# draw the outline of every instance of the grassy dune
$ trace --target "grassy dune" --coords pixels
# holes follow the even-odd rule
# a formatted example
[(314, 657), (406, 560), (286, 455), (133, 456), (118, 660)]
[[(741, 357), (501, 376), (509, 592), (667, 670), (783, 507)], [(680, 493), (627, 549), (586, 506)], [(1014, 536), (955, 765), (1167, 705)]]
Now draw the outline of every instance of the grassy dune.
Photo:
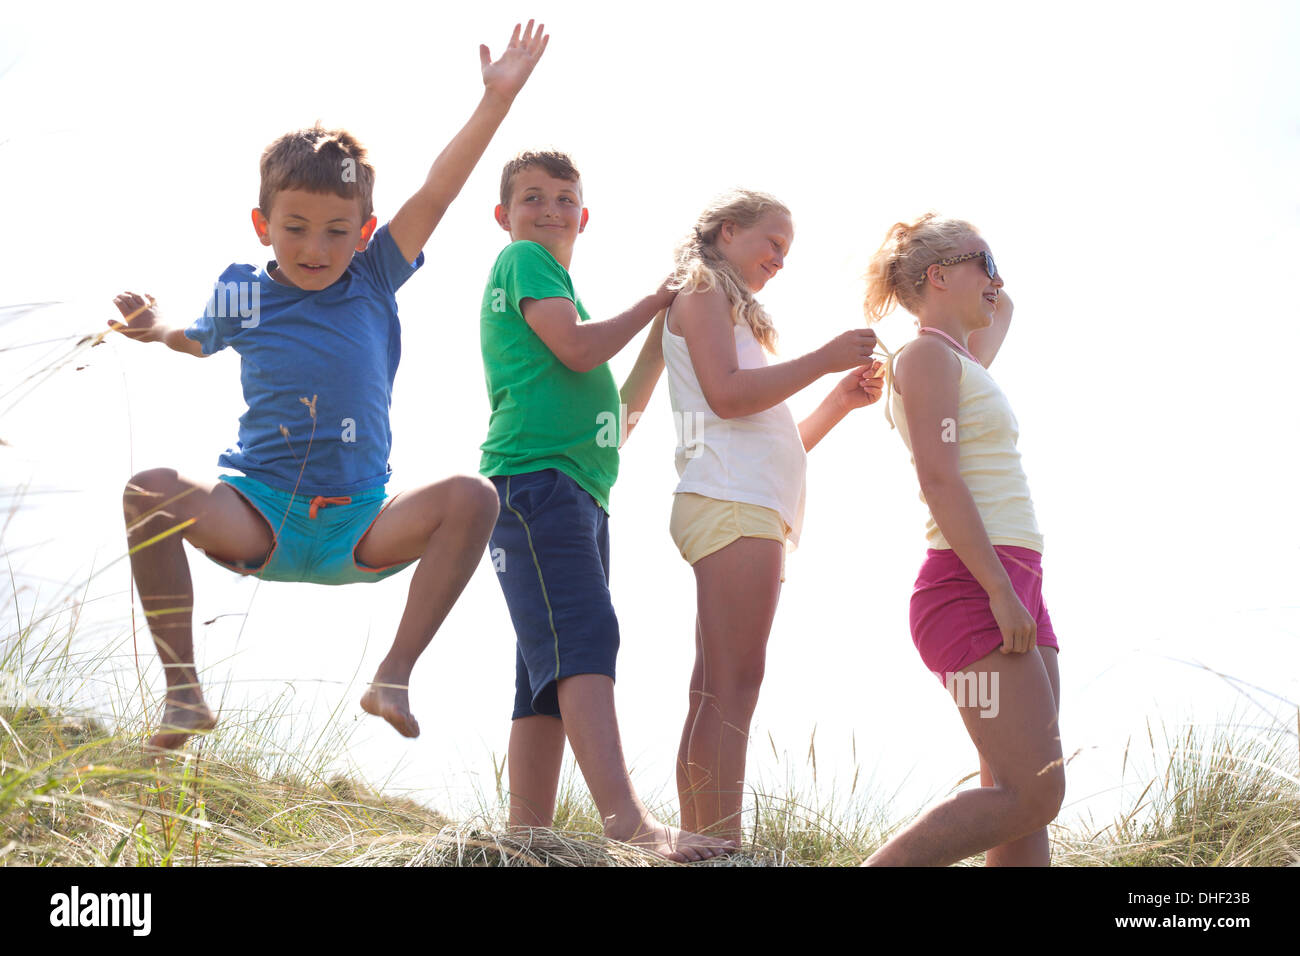
[[(32, 675), (15, 673), (24, 635), (13, 635), (0, 664), (0, 761), (0, 863), (7, 865), (198, 866), (638, 866), (667, 865), (631, 847), (606, 841), (581, 781), (570, 778), (563, 785), (554, 829), (511, 835), (505, 827), (501, 785), (472, 819), (453, 821), (411, 800), (387, 796), (325, 770), (347, 739), (327, 731), (310, 741), (276, 741), (267, 734), (278, 714), (270, 712), (241, 723), (237, 714), (183, 753), (154, 764), (139, 749), (145, 725), (142, 713), (125, 714), (113, 727), (60, 705), (12, 699)], [(1300, 861), (1300, 795), (1295, 738), (1285, 727), (1270, 735), (1187, 730), (1162, 739), (1148, 732), (1150, 755), (1163, 754), (1163, 765), (1118, 818), (1090, 833), (1053, 826), (1053, 862), (1060, 865), (1284, 865)], [(747, 810), (750, 838), (742, 853), (703, 866), (852, 865), (867, 857), (903, 820), (887, 820), (870, 795), (855, 788), (833, 803), (808, 798), (791, 785), (780, 793), (755, 792)], [(64, 668), (57, 678), (68, 683), (78, 676)], [(49, 670), (53, 657), (35, 655)]]

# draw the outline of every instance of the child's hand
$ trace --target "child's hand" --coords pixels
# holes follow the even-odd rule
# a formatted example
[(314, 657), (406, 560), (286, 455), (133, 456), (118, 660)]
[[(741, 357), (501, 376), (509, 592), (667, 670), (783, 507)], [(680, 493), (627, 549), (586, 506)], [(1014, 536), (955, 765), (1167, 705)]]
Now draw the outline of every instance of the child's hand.
[(161, 341), (166, 329), (159, 324), (154, 298), (147, 295), (143, 297), (133, 292), (125, 292), (115, 297), (114, 302), (123, 316), (123, 322), (111, 320), (107, 323), (110, 328), (120, 332), (127, 337), (147, 342)]
[(669, 307), (677, 296), (678, 290), (670, 288), (670, 284), (675, 280), (675, 272), (665, 278), (654, 294), (658, 297), (661, 311)]
[(837, 336), (820, 349), (826, 372), (844, 371), (873, 361), (872, 354), (876, 346), (876, 336), (873, 330), (862, 328), (856, 328)]
[(872, 404), (880, 399), (884, 389), (883, 364), (873, 360), (870, 364), (854, 369), (837, 384), (836, 392), (844, 408), (849, 411)]
[(544, 24), (539, 25), (534, 35), (534, 21), (530, 19), (521, 39), (519, 24), (515, 26), (509, 45), (499, 60), (492, 62), (487, 45), (480, 45), (480, 57), (484, 82), (488, 91), (496, 93), (508, 101), (512, 100), (525, 83), (545, 49), (550, 37), (543, 34)]

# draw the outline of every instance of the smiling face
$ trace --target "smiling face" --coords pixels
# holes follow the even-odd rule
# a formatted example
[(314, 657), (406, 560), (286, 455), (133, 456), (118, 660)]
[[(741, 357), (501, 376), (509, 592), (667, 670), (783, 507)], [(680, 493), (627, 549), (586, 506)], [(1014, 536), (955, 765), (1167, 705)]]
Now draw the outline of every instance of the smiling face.
[(354, 251), (364, 251), (376, 224), (374, 217), (362, 222), (360, 199), (302, 190), (284, 190), (273, 194), (269, 218), (261, 209), (254, 209), (251, 216), (261, 243), (273, 247), (277, 263), (272, 278), (310, 292), (325, 289), (339, 279), (349, 266)]
[(923, 277), (924, 302), (932, 308), (936, 307), (958, 319), (961, 327), (971, 331), (989, 326), (994, 320), (999, 296), (1004, 283), (1000, 272), (989, 278), (986, 255), (992, 255), (987, 243), (977, 235), (972, 234), (961, 241), (959, 247), (944, 257), (945, 261), (968, 255), (973, 257), (957, 262), (927, 266)]
[[(999, 295), (1004, 283), (1000, 273), (989, 278), (985, 256), (978, 256), (943, 268), (948, 278), (949, 286), (954, 295), (954, 302), (961, 310), (969, 328), (980, 328), (990, 325), (993, 321)], [(988, 245), (982, 238), (972, 237), (956, 255), (978, 252), (983, 252), (992, 255)]]
[(751, 292), (757, 293), (781, 269), (793, 243), (794, 231), (790, 215), (777, 210), (771, 210), (750, 227), (742, 229), (730, 221), (724, 222), (718, 233), (716, 243), (718, 249), (748, 283)]
[(512, 180), (508, 205), (497, 205), (495, 215), (500, 226), (511, 234), (512, 241), (528, 240), (542, 244), (566, 270), (571, 260), (574, 243), (587, 224), (588, 212), (582, 205), (581, 183), (555, 177), (539, 166), (530, 166), (516, 172)]

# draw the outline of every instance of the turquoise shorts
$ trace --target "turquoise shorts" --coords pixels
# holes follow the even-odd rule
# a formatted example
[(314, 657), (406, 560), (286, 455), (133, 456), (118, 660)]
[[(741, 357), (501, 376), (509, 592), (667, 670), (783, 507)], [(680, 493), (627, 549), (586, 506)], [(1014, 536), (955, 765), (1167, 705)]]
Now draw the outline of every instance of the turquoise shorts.
[(407, 561), (381, 568), (359, 565), (354, 550), (390, 501), (382, 486), (344, 497), (328, 498), (295, 494), (270, 487), (248, 476), (221, 476), (219, 480), (229, 485), (262, 516), (272, 530), (274, 543), (271, 551), (261, 563), (243, 562), (231, 563), (207, 553), (208, 558), (230, 570), (270, 581), (302, 582), (332, 585), (377, 581), (396, 573), (415, 562)]

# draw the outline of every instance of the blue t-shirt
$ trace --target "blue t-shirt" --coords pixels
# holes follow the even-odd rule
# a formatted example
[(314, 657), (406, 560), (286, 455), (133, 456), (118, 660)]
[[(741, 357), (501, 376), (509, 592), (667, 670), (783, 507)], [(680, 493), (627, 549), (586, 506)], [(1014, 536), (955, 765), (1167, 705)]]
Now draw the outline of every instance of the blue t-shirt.
[(221, 454), (218, 465), (239, 471), (272, 487), (309, 495), (343, 496), (384, 485), (388, 481), (391, 438), (389, 415), (393, 382), (400, 357), (400, 329), (394, 292), (425, 262), (422, 251), (413, 263), (406, 262), (386, 226), (377, 229), (364, 252), (355, 253), (346, 272), (325, 290), (307, 291), (275, 281), (269, 274), (273, 261), (264, 268), (234, 263), (222, 273), (204, 314), (184, 334), (201, 345), (205, 355), (230, 346), (240, 355), (243, 396), (248, 407), (240, 419), (238, 444)]

